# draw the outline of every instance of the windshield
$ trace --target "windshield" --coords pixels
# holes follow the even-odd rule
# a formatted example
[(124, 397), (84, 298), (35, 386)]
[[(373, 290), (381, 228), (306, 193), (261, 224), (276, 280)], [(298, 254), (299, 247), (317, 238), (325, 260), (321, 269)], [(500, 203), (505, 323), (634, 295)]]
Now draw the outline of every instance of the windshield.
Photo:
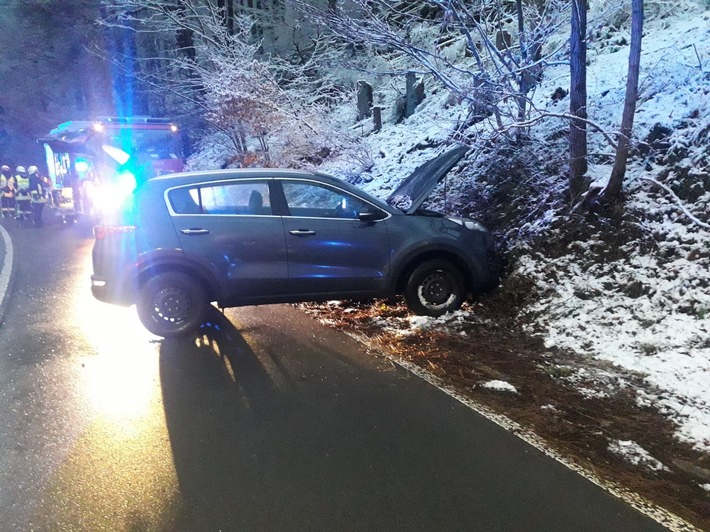
[(177, 159), (182, 158), (182, 152), (179, 134), (167, 129), (152, 129), (123, 128), (116, 130), (109, 130), (105, 132), (104, 143), (119, 149), (128, 154), (142, 153), (153, 159)]

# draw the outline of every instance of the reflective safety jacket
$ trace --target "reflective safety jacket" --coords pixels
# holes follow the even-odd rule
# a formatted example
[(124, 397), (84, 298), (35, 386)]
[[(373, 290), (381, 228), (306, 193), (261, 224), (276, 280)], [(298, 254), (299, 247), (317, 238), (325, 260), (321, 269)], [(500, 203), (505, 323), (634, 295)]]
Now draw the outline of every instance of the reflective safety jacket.
[(18, 174), (15, 177), (15, 179), (18, 190), (22, 190), (29, 189), (30, 185), (29, 177)]

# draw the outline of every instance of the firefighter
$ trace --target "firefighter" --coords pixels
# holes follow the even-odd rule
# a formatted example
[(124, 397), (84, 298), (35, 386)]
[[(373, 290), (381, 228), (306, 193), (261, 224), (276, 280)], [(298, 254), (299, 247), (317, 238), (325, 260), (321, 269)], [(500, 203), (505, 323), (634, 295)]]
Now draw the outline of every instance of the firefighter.
[(29, 189), (31, 197), (31, 207), (34, 226), (40, 226), (43, 224), (42, 219), (42, 214), (46, 201), (46, 181), (40, 176), (38, 167), (33, 165), (28, 168), (29, 180)]
[(11, 176), (11, 168), (7, 165), (2, 165), (0, 168), (0, 189), (4, 188), (7, 184), (8, 180)]
[(32, 214), (29, 177), (24, 166), (18, 166), (15, 171), (15, 178), (17, 190), (15, 195), (16, 209), (16, 218), (29, 220)]
[(27, 172), (24, 166), (18, 166), (15, 171), (16, 175), (15, 174), (16, 185), (19, 191), (24, 191), (29, 190), (29, 177)]
[(17, 191), (15, 178), (13, 176), (9, 175), (6, 180), (5, 185), (0, 191), (0, 197), (1, 213), (2, 217), (14, 218), (16, 213), (16, 198)]

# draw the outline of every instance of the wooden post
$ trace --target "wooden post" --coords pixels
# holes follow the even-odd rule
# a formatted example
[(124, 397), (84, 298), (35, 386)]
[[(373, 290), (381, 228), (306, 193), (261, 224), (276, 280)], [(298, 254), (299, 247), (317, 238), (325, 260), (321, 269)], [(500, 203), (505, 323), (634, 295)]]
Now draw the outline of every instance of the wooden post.
[(373, 100), (373, 93), (372, 86), (364, 81), (357, 81), (357, 121), (360, 121), (369, 116), (371, 116), (371, 111)]
[(380, 106), (376, 106), (372, 108), (373, 116), (374, 131), (377, 132), (381, 131), (382, 125), (381, 112), (381, 108)]
[(416, 76), (414, 72), (407, 72), (406, 77), (406, 100), (404, 117), (406, 118), (410, 116), (414, 113), (416, 106), (414, 95), (414, 86), (416, 82)]
[(406, 99), (404, 117), (406, 118), (414, 114), (416, 107), (423, 101), (425, 96), (424, 91), (424, 86), (423, 81), (417, 82), (416, 76), (414, 72), (407, 72), (406, 77)]
[(503, 30), (501, 30), (496, 33), (496, 48), (500, 51), (510, 49), (512, 42), (512, 38), (510, 34)]

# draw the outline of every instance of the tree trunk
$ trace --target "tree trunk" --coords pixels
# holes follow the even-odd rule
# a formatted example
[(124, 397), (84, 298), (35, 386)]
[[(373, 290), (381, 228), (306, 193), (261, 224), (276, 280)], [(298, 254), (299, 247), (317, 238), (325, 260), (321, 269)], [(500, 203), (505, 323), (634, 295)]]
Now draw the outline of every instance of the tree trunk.
[(234, 35), (235, 29), (235, 16), (234, 5), (233, 0), (226, 0), (226, 10), (225, 14), (228, 31), (229, 35)]
[[(586, 82), (586, 26), (587, 0), (572, 0), (572, 15), (571, 19), (570, 52), (570, 114), (581, 119), (587, 119), (586, 108), (587, 93)], [(587, 144), (586, 123), (582, 120), (577, 120), (573, 118), (570, 122), (569, 137), (569, 179), (570, 199), (573, 201), (586, 190), (587, 185), (585, 175), (587, 171)]]
[[(176, 41), (178, 52), (188, 59), (192, 61), (196, 60), (196, 51), (194, 43), (194, 33), (191, 29), (183, 28), (176, 31)], [(176, 9), (179, 17), (184, 17), (187, 8), (184, 0), (179, 0)]]
[(528, 61), (527, 54), (527, 45), (524, 33), (524, 21), (522, 0), (516, 0), (516, 7), (518, 23), (518, 34), (519, 40), (521, 61), (520, 62), (523, 67), (520, 71), (519, 78), (519, 92), (517, 100), (518, 110), (518, 120), (524, 123), (526, 115), (526, 95), (528, 91), (526, 84), (526, 69)]
[(626, 91), (620, 133), (618, 137), (615, 159), (609, 181), (603, 193), (604, 199), (608, 201), (616, 201), (620, 197), (627, 164), (638, 90), (643, 23), (643, 0), (632, 0), (632, 25)]

